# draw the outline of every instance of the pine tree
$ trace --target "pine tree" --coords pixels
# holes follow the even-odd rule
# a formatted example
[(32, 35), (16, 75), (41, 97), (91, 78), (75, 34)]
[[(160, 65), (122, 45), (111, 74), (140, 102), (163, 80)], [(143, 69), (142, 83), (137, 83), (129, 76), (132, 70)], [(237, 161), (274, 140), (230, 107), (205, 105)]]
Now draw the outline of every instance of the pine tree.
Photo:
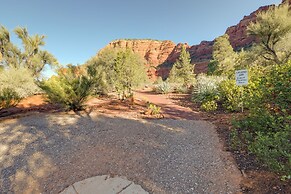
[(191, 63), (190, 53), (187, 51), (186, 50), (185, 46), (183, 46), (179, 57), (177, 61), (174, 64), (170, 72), (169, 78), (170, 82), (181, 83), (185, 86), (189, 87), (193, 83), (195, 79), (194, 74), (194, 65), (192, 64)]
[(264, 12), (260, 12), (257, 16), (257, 20), (255, 23), (251, 23), (248, 27), (248, 34), (251, 35), (256, 36), (260, 41), (257, 46), (256, 51), (258, 52), (258, 56), (261, 57), (270, 62), (274, 62), (277, 64), (283, 64), (287, 62), (291, 57), (291, 12), (289, 6), (284, 4), (278, 7), (273, 7), (268, 10)]
[(219, 74), (224, 74), (224, 75), (232, 73), (234, 69), (235, 64), (236, 54), (233, 49), (229, 41), (229, 36), (226, 34), (224, 34), (224, 35), (217, 38), (216, 39), (213, 48), (213, 55), (214, 61), (216, 61), (218, 63), (216, 73)]
[(133, 94), (132, 93), (133, 88), (145, 82), (147, 78), (146, 73), (146, 72), (143, 60), (136, 54), (134, 53), (130, 50), (124, 50), (126, 51), (121, 51), (117, 53), (117, 56), (115, 60), (113, 68), (115, 73), (114, 74), (114, 85), (116, 89), (119, 94), (121, 99), (123, 99)]

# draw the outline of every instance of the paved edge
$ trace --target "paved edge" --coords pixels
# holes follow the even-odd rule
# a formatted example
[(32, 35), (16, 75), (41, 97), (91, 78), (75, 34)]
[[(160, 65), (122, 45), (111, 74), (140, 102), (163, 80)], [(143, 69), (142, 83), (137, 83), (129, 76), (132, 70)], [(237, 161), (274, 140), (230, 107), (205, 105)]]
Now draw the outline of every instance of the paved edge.
[(97, 176), (93, 177), (77, 182), (63, 190), (60, 194), (86, 194), (90, 193), (93, 194), (95, 193), (110, 194), (114, 193), (119, 194), (127, 193), (138, 194), (150, 194), (144, 190), (140, 185), (137, 185), (130, 181), (125, 178), (117, 177), (111, 177), (107, 175), (103, 175), (101, 176)]

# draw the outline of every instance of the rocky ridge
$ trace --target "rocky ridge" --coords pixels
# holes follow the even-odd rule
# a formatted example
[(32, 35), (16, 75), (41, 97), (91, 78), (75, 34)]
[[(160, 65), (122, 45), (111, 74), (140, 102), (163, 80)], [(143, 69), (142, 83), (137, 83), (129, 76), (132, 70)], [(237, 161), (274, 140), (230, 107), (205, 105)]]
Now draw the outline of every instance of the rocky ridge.
[[(168, 40), (162, 41), (146, 39), (128, 39), (122, 40), (116, 40), (108, 44), (106, 47), (115, 48), (125, 48), (133, 50), (133, 52), (137, 53), (146, 60), (149, 75), (153, 77), (160, 76), (167, 77), (172, 66), (179, 56), (183, 44), (189, 52), (191, 57), (191, 63), (195, 64), (195, 73), (207, 72), (207, 65), (212, 58), (212, 54), (214, 41), (203, 41), (197, 45), (190, 46), (186, 43), (178, 43), (177, 45), (173, 42)], [(225, 33), (229, 35), (229, 39), (231, 44), (236, 51), (246, 48), (250, 47), (256, 42), (255, 38), (247, 35), (247, 27), (250, 22), (256, 22), (256, 16), (259, 12), (267, 10), (274, 5), (269, 5), (267, 6), (263, 6), (249, 15), (244, 17), (237, 25), (232, 26), (227, 29)], [(291, 6), (291, 0), (283, 0), (282, 3), (289, 3)]]

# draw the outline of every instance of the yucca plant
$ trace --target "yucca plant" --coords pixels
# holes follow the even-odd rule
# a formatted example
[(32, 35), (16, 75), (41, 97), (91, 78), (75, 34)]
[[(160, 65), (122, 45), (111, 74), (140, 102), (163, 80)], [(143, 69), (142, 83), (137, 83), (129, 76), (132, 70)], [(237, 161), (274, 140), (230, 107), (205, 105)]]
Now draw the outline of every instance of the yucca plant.
[(51, 103), (55, 103), (61, 105), (67, 110), (73, 110), (75, 111), (82, 110), (87, 99), (92, 93), (94, 89), (95, 84), (95, 80), (96, 71), (91, 67), (87, 67), (87, 69), (70, 65), (68, 65), (67, 68), (59, 70), (58, 75), (53, 77), (46, 81), (40, 82), (40, 86), (46, 93), (48, 99)]

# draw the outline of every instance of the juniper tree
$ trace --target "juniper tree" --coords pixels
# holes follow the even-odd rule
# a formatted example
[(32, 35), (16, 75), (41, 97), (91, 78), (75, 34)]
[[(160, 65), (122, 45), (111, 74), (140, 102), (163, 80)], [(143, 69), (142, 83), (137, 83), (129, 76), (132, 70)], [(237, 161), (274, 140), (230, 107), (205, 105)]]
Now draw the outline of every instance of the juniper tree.
[(97, 55), (93, 57), (85, 63), (85, 66), (93, 66), (96, 70), (98, 79), (96, 81), (95, 94), (99, 94), (103, 95), (114, 90), (114, 73), (115, 75), (114, 68), (115, 60), (119, 51), (118, 49), (107, 48), (100, 50)]
[(229, 74), (234, 70), (235, 64), (236, 54), (233, 49), (229, 41), (229, 37), (227, 34), (223, 34), (225, 35), (219, 37), (215, 39), (215, 42), (213, 48), (213, 56), (214, 62), (215, 60), (217, 64), (216, 71), (217, 74), (225, 74), (223, 75)]
[(122, 99), (132, 94), (132, 89), (140, 84), (145, 82), (147, 78), (144, 63), (143, 61), (138, 55), (127, 49), (127, 50), (123, 51), (119, 51), (115, 60), (113, 70), (114, 68), (114, 84), (117, 91)]
[(266, 11), (258, 13), (256, 22), (251, 23), (248, 27), (248, 34), (255, 36), (259, 39), (259, 43), (257, 45), (256, 51), (258, 52), (258, 56), (263, 58), (268, 61), (273, 62), (277, 64), (283, 64), (287, 62), (291, 57), (291, 12), (288, 5), (285, 4), (278, 7), (275, 6)]
[(87, 62), (86, 61), (86, 65), (92, 65), (96, 69), (98, 77), (97, 84), (96, 84), (98, 88), (96, 88), (99, 93), (107, 93), (105, 92), (116, 90), (119, 95), (123, 99), (132, 94), (132, 89), (140, 84), (145, 82), (147, 79), (145, 67), (143, 59), (138, 55), (134, 53), (130, 50), (126, 50), (110, 48), (106, 48), (101, 50), (98, 54)]
[(191, 62), (190, 54), (186, 49), (184, 45), (181, 50), (180, 56), (174, 64), (170, 72), (169, 78), (170, 82), (181, 83), (185, 86), (189, 87), (193, 82), (195, 80), (194, 73), (194, 66)]

